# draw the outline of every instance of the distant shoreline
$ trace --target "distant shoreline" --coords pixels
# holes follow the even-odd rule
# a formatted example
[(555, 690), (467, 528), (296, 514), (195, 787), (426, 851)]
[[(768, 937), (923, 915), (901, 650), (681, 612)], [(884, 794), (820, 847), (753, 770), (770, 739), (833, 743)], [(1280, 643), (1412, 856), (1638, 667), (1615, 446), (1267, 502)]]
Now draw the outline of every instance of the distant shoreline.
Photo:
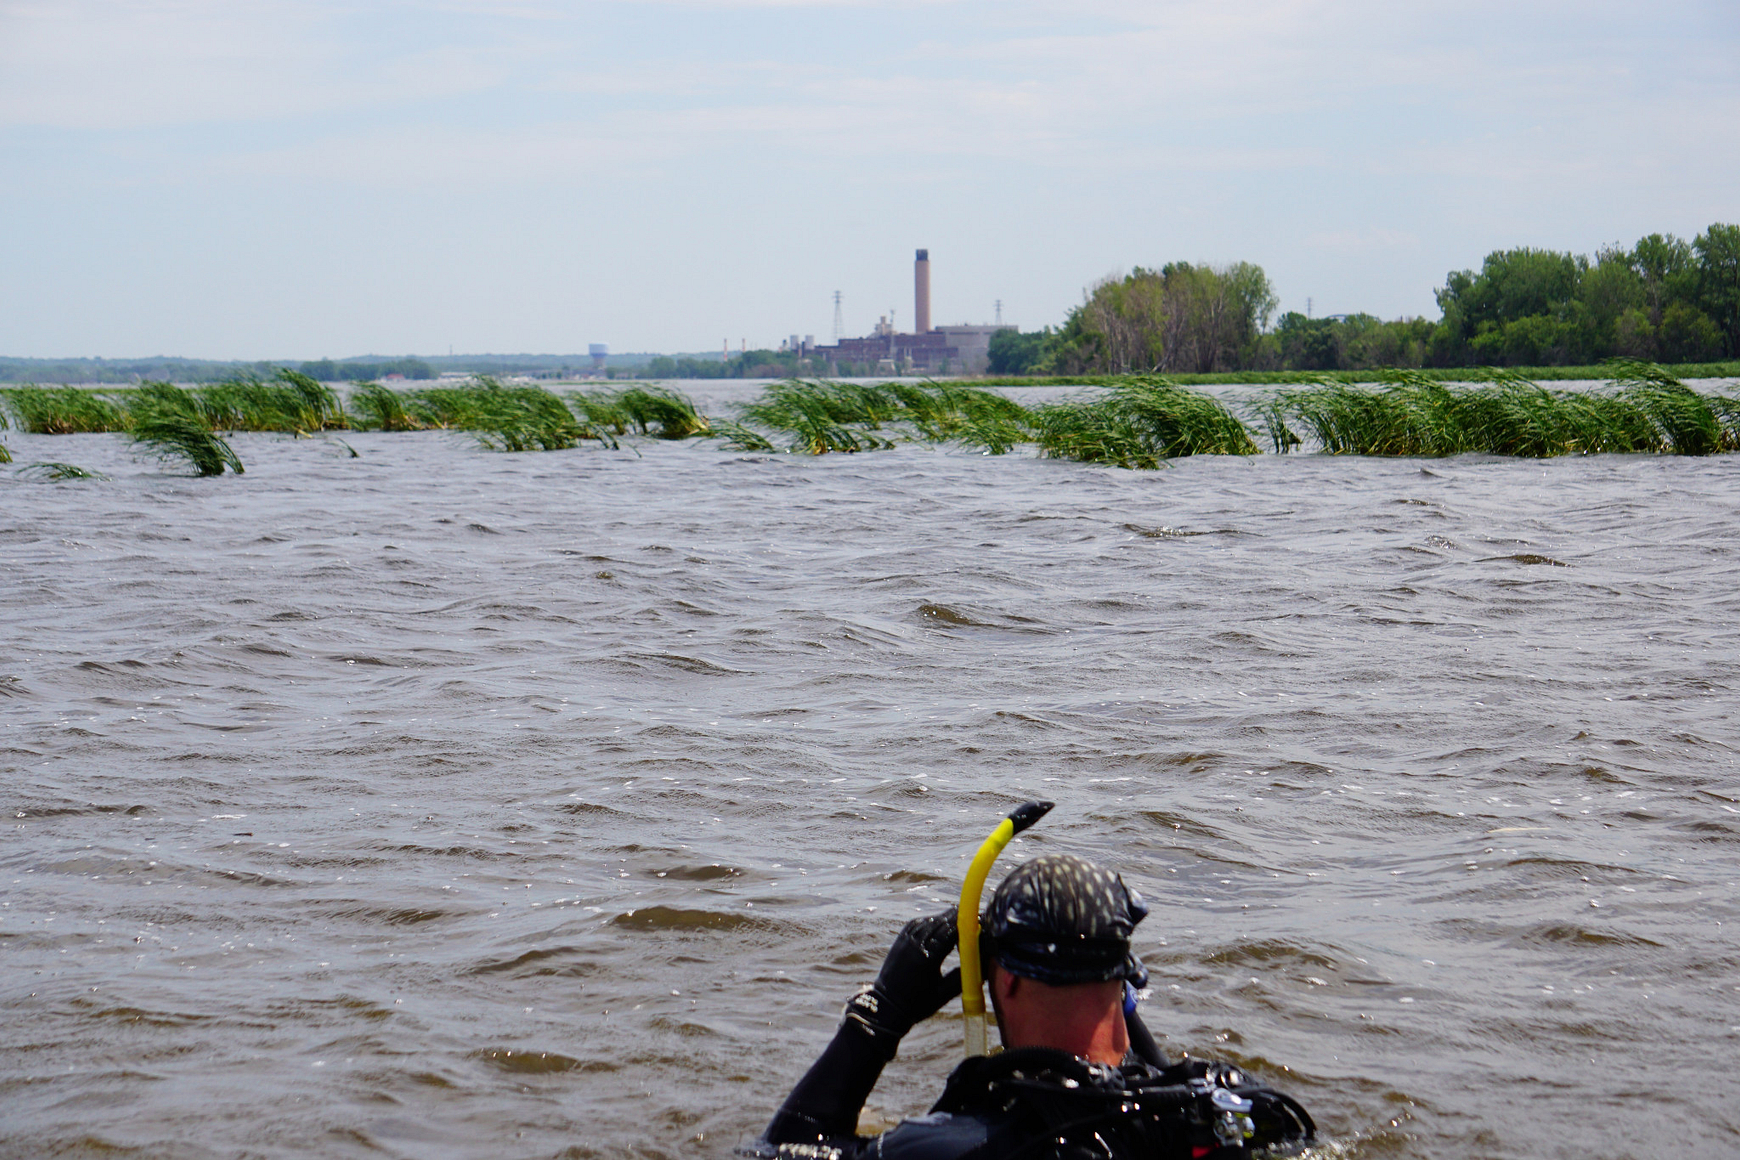
[[(1234, 385), (1283, 385), (1329, 380), (1345, 383), (1381, 383), (1392, 368), (1330, 371), (1236, 371), (1190, 374), (1172, 373), (1164, 376), (1170, 381), (1187, 386)], [(982, 386), (1011, 387), (1107, 386), (1128, 379), (1129, 375), (1083, 375), (1059, 376), (930, 376), (936, 379)], [(0, 386), (61, 385), (97, 388), (132, 385), (144, 377), (67, 379), (45, 374), (31, 377), (17, 376), (17, 364), (35, 362), (62, 367), (87, 360), (42, 360), (0, 359)], [(1508, 371), (1536, 381), (1607, 381), (1613, 374), (1607, 363), (1576, 366), (1509, 367)], [(1682, 381), (1740, 379), (1740, 359), (1707, 363), (1663, 364), (1664, 369)], [(244, 362), (227, 363), (186, 361), (206, 371), (198, 377), (169, 377), (164, 380), (186, 385), (219, 381), (262, 368), (276, 369), (279, 364)], [(1481, 381), (1489, 367), (1407, 368), (1433, 381), (1457, 383)], [(598, 380), (578, 376), (550, 379), (558, 384), (574, 384)], [(876, 381), (925, 376), (864, 376)], [(103, 360), (120, 367), (126, 360)], [(409, 387), (429, 380), (406, 380)], [(346, 383), (358, 380), (333, 379), (324, 381)], [(628, 376), (620, 376), (617, 381), (632, 382)], [(688, 381), (674, 378), (650, 381)]]
[[(1319, 371), (1259, 371), (1251, 370), (1193, 374), (1167, 373), (1164, 378), (1181, 385), (1283, 385), (1328, 380), (1345, 383), (1382, 383), (1395, 368), (1372, 368), (1355, 370)], [(989, 375), (962, 379), (978, 386), (1023, 387), (1086, 386), (1109, 385), (1128, 379), (1127, 375), (1014, 376)], [(1614, 373), (1608, 364), (1573, 366), (1511, 367), (1505, 371), (1536, 381), (1607, 381)], [(1661, 365), (1680, 380), (1740, 379), (1740, 359), (1717, 362)], [(1457, 367), (1401, 368), (1435, 381), (1457, 383), (1480, 381), (1489, 368), (1478, 366)]]

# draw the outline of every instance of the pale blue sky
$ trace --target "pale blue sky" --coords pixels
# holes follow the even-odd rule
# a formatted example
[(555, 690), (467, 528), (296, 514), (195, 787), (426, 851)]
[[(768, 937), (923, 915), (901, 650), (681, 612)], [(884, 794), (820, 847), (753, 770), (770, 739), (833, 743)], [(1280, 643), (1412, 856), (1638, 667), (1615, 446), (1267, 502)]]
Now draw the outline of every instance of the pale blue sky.
[(999, 297), (1007, 320), (1029, 328), (1060, 321), (1087, 284), (1112, 271), (1179, 260), (1262, 264), (1287, 308), (1436, 316), (1432, 288), (1494, 249), (1526, 244), (1584, 252), (1660, 230), (1691, 237), (1713, 221), (1740, 221), (1740, 3), (1581, 3), (1029, 0), (579, 2), (568, 0), (0, 0), (0, 355), (286, 358), (463, 351), (697, 350), (831, 332), (833, 290), (844, 292), (847, 333), (864, 333), (890, 306), (910, 326), (912, 250), (931, 249), (936, 322), (988, 321)]

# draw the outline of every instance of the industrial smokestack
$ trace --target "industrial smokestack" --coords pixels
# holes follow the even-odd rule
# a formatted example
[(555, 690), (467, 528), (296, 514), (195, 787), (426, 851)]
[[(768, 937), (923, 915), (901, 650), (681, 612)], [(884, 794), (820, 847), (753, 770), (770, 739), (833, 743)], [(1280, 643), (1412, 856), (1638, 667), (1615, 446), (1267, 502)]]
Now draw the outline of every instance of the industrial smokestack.
[(930, 281), (928, 249), (920, 249), (916, 251), (915, 272), (915, 333), (921, 334), (928, 333), (931, 329)]

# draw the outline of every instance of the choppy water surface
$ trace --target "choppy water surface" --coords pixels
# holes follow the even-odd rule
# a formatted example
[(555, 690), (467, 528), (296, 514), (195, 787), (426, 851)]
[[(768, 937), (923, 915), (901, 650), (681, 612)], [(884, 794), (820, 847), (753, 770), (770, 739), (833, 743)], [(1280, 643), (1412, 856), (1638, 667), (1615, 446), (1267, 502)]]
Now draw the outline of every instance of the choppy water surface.
[[(113, 436), (42, 438), (8, 433), (14, 455), (108, 470), (111, 482), (0, 482), (0, 766), (6, 837), (0, 848), (0, 1153), (81, 1156), (718, 1157), (759, 1129), (906, 917), (945, 905), (982, 834), (1018, 800), (1051, 797), (1059, 809), (1005, 858), (1064, 848), (1116, 865), (1155, 905), (1139, 944), (1155, 975), (1147, 1017), (1166, 1047), (1229, 1056), (1305, 1100), (1342, 1156), (1730, 1156), (1739, 1148), (1740, 792), (1734, 705), (1740, 662), (1740, 457), (1393, 460), (1315, 457), (1201, 458), (1148, 474), (915, 446), (853, 457), (747, 456), (698, 444), (503, 456), (442, 433), (351, 436), (359, 458), (323, 442), (240, 436), (246, 476), (197, 481), (132, 461)], [(958, 1051), (958, 1023), (939, 1018), (914, 1033), (868, 1110), (882, 1122), (925, 1108)]]

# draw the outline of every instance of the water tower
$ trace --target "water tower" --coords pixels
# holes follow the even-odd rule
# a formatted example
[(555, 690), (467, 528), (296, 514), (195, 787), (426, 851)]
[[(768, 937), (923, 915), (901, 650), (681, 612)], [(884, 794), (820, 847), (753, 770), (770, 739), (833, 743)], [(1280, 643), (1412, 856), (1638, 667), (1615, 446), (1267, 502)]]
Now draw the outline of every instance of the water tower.
[(602, 372), (605, 367), (608, 354), (608, 344), (594, 343), (589, 345), (589, 353), (592, 363), (592, 368), (595, 373)]

